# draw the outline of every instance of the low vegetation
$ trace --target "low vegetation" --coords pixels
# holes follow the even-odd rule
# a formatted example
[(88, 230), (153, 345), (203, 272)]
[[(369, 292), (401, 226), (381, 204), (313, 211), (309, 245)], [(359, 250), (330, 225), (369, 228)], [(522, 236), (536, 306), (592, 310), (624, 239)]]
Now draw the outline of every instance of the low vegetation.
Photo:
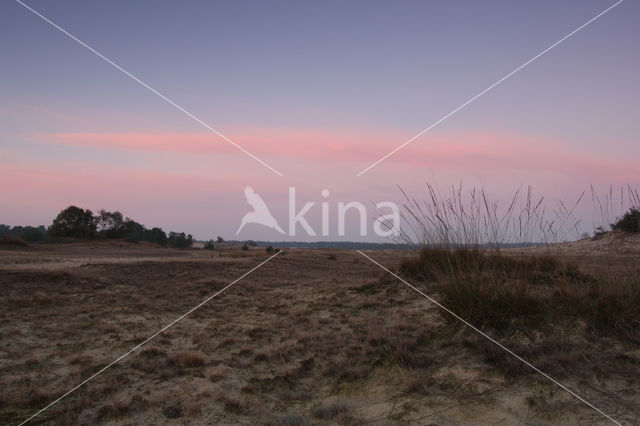
[[(581, 320), (595, 331), (613, 334), (640, 341), (640, 282), (634, 277), (593, 276), (582, 272), (573, 264), (562, 262), (551, 255), (510, 256), (499, 252), (486, 252), (475, 249), (459, 249), (453, 250), (424, 248), (417, 259), (403, 263), (400, 270), (405, 276), (431, 284), (441, 297), (441, 303), (474, 325), (511, 333), (521, 330), (535, 329), (546, 330), (561, 321)], [(444, 316), (453, 320), (447, 312), (443, 311)]]
[(48, 235), (47, 230), (44, 226), (41, 225), (37, 227), (29, 226), (8, 226), (0, 223), (0, 238), (4, 237), (8, 237), (19, 238), (24, 241), (29, 243), (33, 243), (38, 241), (47, 239)]
[[(567, 419), (571, 423), (587, 423), (595, 418), (590, 409), (539, 377), (528, 367), (442, 312), (438, 308), (353, 251), (297, 249), (270, 262), (181, 321), (44, 413), (40, 420), (43, 424), (148, 423), (336, 424), (395, 423), (461, 423), (490, 406), (496, 410), (491, 423), (513, 414), (541, 424)], [(4, 251), (5, 258), (21, 259), (16, 269), (6, 266), (0, 269), (2, 327), (0, 341), (6, 360), (0, 380), (0, 423), (17, 424), (257, 264), (267, 254), (262, 249), (248, 251), (255, 255), (229, 258), (206, 251), (170, 252), (146, 245), (120, 247), (121, 263), (104, 262), (112, 247), (97, 245), (80, 267), (48, 269), (51, 257), (71, 258), (78, 254), (74, 246), (58, 245), (45, 252), (36, 250)], [(375, 251), (370, 255), (391, 268), (397, 268), (403, 276), (549, 374), (576, 389), (576, 379), (599, 386), (597, 392), (578, 387), (580, 394), (626, 421), (631, 421), (639, 394), (618, 389), (638, 389), (637, 367), (640, 363), (629, 320), (635, 314), (631, 303), (615, 293), (596, 295), (605, 279), (585, 271), (584, 259), (574, 267), (564, 257), (434, 249), (420, 253)], [(611, 317), (615, 303), (625, 303), (627, 322), (619, 325)], [(567, 282), (558, 288), (585, 290), (564, 295), (550, 290), (558, 278)], [(619, 267), (625, 259), (598, 260), (597, 267)], [(239, 246), (220, 245), (216, 251), (243, 254)], [(509, 282), (526, 282), (532, 291), (512, 290)], [(473, 282), (473, 293), (464, 277), (477, 275), (490, 280)], [(604, 320), (589, 311), (588, 302), (597, 307)], [(430, 419), (434, 412), (443, 412), (442, 417)], [(31, 270), (21, 269), (28, 264), (39, 265)], [(508, 409), (499, 399), (508, 398)]]
[[(46, 424), (95, 423), (190, 423), (341, 424), (590, 423), (599, 415), (513, 356), (351, 250), (295, 250), (268, 263), (219, 297), (215, 298), (68, 398), (51, 407), (39, 420)], [(637, 422), (640, 354), (640, 273), (637, 247), (623, 245), (634, 238), (615, 228), (620, 221), (634, 223), (624, 215), (611, 222), (617, 233), (609, 233), (614, 250), (590, 252), (601, 240), (587, 239), (563, 252), (547, 245), (509, 246), (539, 236), (545, 244), (557, 238), (561, 229), (575, 229), (570, 208), (561, 207), (555, 220), (546, 219), (540, 199), (524, 190), (507, 209), (501, 209), (482, 191), (466, 205), (460, 190), (444, 201), (433, 188), (431, 202), (410, 204), (404, 215), (414, 217), (418, 239), (402, 241), (420, 247), (417, 251), (376, 251), (372, 256), (450, 310), (625, 424)], [(69, 247), (55, 246), (44, 256), (36, 250), (5, 250), (5, 268), (0, 268), (0, 283), (4, 297), (0, 301), (0, 345), (7, 360), (0, 379), (0, 423), (18, 423), (220, 289), (279, 249), (270, 246), (252, 250), (253, 242), (225, 242), (218, 238), (215, 251), (170, 252), (148, 245), (124, 245), (115, 262), (105, 247), (98, 247), (75, 268), (63, 261), (79, 255)], [(115, 212), (100, 212), (93, 238), (124, 238), (146, 232)], [(77, 209), (78, 236), (91, 229), (86, 210)], [(183, 233), (169, 233), (166, 245), (192, 240)], [(58, 249), (62, 266), (48, 271)], [(58, 224), (74, 224), (65, 214)]]
[(611, 225), (613, 230), (618, 230), (623, 232), (632, 233), (636, 233), (640, 232), (640, 208), (632, 208), (627, 212), (615, 223)]
[(28, 245), (25, 241), (20, 238), (15, 237), (7, 235), (0, 237), (0, 246), (5, 247), (27, 247)]

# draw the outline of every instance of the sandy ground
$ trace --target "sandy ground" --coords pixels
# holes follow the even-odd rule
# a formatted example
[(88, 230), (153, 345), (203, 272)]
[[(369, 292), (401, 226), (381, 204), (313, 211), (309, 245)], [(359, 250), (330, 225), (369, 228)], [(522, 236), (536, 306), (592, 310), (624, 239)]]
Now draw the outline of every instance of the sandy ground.
[[(434, 424), (608, 424), (609, 420), (535, 372), (511, 377), (487, 362), (480, 348), (482, 338), (470, 330), (446, 324), (436, 307), (354, 251), (295, 249), (279, 255), (38, 416), (34, 423), (67, 424)], [(176, 250), (122, 243), (43, 245), (25, 249), (0, 250), (0, 281), (3, 307), (0, 329), (0, 422), (9, 424), (21, 422), (267, 258), (264, 250)], [(622, 423), (640, 425), (640, 349), (618, 347), (611, 349), (624, 360), (619, 374), (599, 374), (591, 368), (548, 371), (571, 389)], [(413, 254), (406, 252), (372, 251), (367, 253), (391, 269)], [(612, 253), (612, 249), (578, 248), (567, 249), (566, 256), (586, 257)], [(627, 248), (619, 256), (630, 256)]]

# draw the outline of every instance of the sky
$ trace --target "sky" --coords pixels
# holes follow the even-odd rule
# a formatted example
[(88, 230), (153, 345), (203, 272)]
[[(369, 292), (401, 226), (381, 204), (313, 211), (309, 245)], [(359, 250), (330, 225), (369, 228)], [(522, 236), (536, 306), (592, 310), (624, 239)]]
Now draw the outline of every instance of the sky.
[[(25, 3), (281, 173), (277, 175), (16, 2), (0, 3), (0, 223), (15, 225), (47, 225), (67, 205), (118, 211), (148, 226), (188, 232), (201, 239), (216, 237), (273, 240), (381, 240), (377, 235), (359, 236), (357, 215), (348, 216), (346, 237), (336, 236), (338, 202), (358, 201), (367, 207), (368, 220), (376, 216), (375, 204), (384, 201), (403, 202), (400, 186), (414, 198), (426, 197), (426, 182), (446, 187), (462, 182), (467, 188), (483, 186), (495, 200), (508, 200), (516, 189), (530, 185), (550, 203), (574, 200), (591, 185), (605, 193), (611, 185), (640, 184), (640, 84), (640, 3), (627, 0), (363, 175), (358, 173), (613, 4), (610, 0), (560, 1), (504, 1), (300, 2), (118, 1), (102, 2), (25, 0)], [(235, 236), (242, 217), (251, 210), (243, 192), (249, 185), (264, 199), (274, 217), (286, 228), (290, 187), (295, 187), (298, 208), (310, 201), (309, 222), (319, 231), (322, 201), (328, 204), (331, 235), (311, 237), (300, 230), (293, 238), (252, 223)], [(593, 224), (591, 204), (579, 207), (587, 232)]]

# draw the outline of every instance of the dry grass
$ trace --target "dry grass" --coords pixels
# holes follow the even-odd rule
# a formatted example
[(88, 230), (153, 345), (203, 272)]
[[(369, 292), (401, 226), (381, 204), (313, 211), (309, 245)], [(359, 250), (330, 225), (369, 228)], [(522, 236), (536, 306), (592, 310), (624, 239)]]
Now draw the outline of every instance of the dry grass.
[[(559, 417), (577, 423), (594, 421), (591, 409), (543, 384), (520, 364), (469, 332), (461, 329), (423, 299), (349, 251), (291, 250), (288, 255), (273, 260), (130, 356), (40, 416), (43, 424), (232, 423), (292, 424), (437, 423), (494, 422), (505, 418), (514, 423), (534, 415), (533, 422), (552, 423)], [(0, 285), (4, 296), (0, 301), (0, 384), (0, 423), (18, 423), (267, 257), (262, 249), (258, 257), (210, 257), (210, 251), (174, 252), (169, 249), (96, 247), (93, 259), (71, 245), (45, 252), (14, 252), (0, 259)], [(637, 389), (638, 347), (622, 333), (609, 336), (586, 323), (572, 328), (560, 321), (549, 339), (520, 325), (514, 335), (500, 321), (486, 326), (504, 334), (507, 343), (544, 370), (576, 386), (594, 402), (618, 413), (622, 419), (630, 420), (640, 395), (623, 389)], [(444, 296), (436, 278), (476, 273), (504, 276), (503, 280), (533, 282), (542, 292), (558, 275), (574, 281), (592, 297), (600, 281), (580, 263), (573, 270), (564, 259), (487, 257), (482, 251), (456, 255), (441, 251), (428, 265), (405, 261), (403, 272), (427, 291)], [(371, 255), (393, 268), (418, 253), (380, 252)], [(473, 318), (493, 318), (497, 305), (487, 313), (474, 313)], [(77, 266), (68, 266), (73, 256), (84, 256)], [(598, 390), (583, 389), (582, 381), (598, 385)], [(54, 261), (63, 267), (57, 270), (42, 270)], [(508, 318), (518, 317), (525, 325), (530, 316), (509, 314)], [(611, 261), (594, 258), (592, 268)], [(542, 324), (549, 308), (543, 304), (541, 314)], [(538, 301), (538, 292), (528, 295)]]
[[(637, 277), (597, 277), (581, 272), (576, 265), (561, 262), (551, 255), (530, 255), (526, 257), (515, 257), (491, 251), (486, 252), (470, 249), (449, 250), (424, 248), (417, 259), (404, 262), (400, 269), (402, 273), (409, 277), (434, 284), (444, 306), (448, 308), (476, 326), (487, 327), (512, 333), (521, 329), (549, 329), (559, 321), (570, 321), (581, 320), (598, 332), (640, 341), (640, 281)], [(452, 321), (456, 320), (443, 310), (444, 315)]]
[(171, 359), (175, 364), (182, 368), (188, 368), (201, 367), (205, 365), (206, 360), (206, 356), (202, 352), (188, 351), (184, 351), (174, 355)]

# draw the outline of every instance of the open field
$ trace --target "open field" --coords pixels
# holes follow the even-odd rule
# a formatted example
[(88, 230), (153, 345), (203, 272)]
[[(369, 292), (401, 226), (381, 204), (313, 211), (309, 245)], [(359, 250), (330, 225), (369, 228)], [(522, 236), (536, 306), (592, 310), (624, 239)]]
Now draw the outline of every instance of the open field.
[[(354, 251), (294, 249), (278, 256), (37, 417), (35, 424), (212, 424), (216, 423), (267, 424), (609, 424), (606, 418), (458, 322), (449, 320), (437, 307)], [(0, 249), (1, 322), (0, 329), (0, 423), (13, 425), (22, 421), (268, 257), (263, 250), (176, 250), (124, 243), (84, 243)], [(547, 325), (494, 334), (517, 353), (623, 424), (640, 424), (640, 340), (633, 325), (625, 335), (594, 330), (578, 315)], [(555, 252), (560, 262), (572, 261), (582, 273), (612, 275), (631, 280), (640, 275), (637, 240), (587, 241), (565, 246)], [(369, 251), (369, 255), (396, 272), (418, 255), (411, 252)], [(428, 294), (445, 294), (427, 280), (408, 279)], [(511, 258), (529, 256), (541, 248), (510, 251)]]

